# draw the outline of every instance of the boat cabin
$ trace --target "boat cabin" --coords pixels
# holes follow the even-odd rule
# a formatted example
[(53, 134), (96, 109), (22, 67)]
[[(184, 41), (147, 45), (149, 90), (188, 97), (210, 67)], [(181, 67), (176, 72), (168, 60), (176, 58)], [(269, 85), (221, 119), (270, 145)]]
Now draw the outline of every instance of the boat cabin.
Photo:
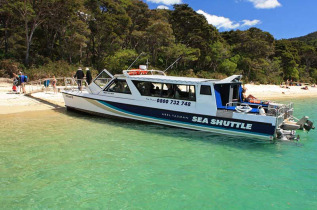
[(206, 109), (213, 110), (208, 112), (215, 115), (217, 110), (235, 111), (237, 106), (242, 103), (247, 103), (253, 108), (248, 112), (253, 113), (258, 113), (259, 109), (258, 108), (259, 104), (254, 104), (243, 101), (242, 94), (242, 90), (241, 75), (234, 75), (222, 80), (218, 80), (198, 78), (177, 77), (173, 76), (166, 76), (164, 72), (155, 70), (143, 70), (139, 72), (136, 70), (124, 70), (123, 74), (115, 75), (110, 74), (107, 70), (103, 70), (95, 79), (88, 89), (89, 92), (93, 94), (113, 94), (128, 98), (137, 98), (145, 100), (144, 97), (152, 97), (155, 99), (173, 99), (177, 104), (179, 100), (183, 104), (191, 105), (195, 104), (196, 108), (206, 113)]

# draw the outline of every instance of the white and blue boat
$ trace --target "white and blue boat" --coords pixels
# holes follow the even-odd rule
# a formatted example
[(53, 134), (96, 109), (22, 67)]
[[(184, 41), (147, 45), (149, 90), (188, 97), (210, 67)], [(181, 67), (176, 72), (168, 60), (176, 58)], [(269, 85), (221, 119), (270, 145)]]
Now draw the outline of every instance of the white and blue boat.
[(123, 70), (123, 74), (113, 75), (106, 70), (102, 71), (84, 91), (75, 90), (64, 91), (63, 95), (67, 109), (73, 109), (99, 115), (107, 115), (172, 126), (183, 128), (217, 133), (229, 135), (238, 135), (271, 140), (276, 139), (290, 140), (297, 139), (296, 130), (301, 129), (309, 130), (313, 128), (312, 122), (306, 116), (299, 120), (293, 116), (293, 104), (281, 104), (258, 101), (245, 102), (242, 98), (242, 90), (241, 75), (234, 75), (222, 80), (168, 76), (163, 71), (155, 70), (149, 70), (143, 65), (139, 69), (131, 70)]

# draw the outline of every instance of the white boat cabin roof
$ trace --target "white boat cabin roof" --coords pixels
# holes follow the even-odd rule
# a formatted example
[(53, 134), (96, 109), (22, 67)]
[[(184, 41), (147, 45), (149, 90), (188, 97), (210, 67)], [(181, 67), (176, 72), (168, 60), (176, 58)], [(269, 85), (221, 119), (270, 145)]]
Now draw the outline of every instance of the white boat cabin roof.
[(199, 83), (211, 81), (215, 81), (216, 80), (200, 78), (181, 77), (173, 76), (155, 75), (132, 75), (128, 77), (132, 79), (130, 80), (147, 81), (151, 81), (156, 82), (154, 81), (161, 82), (171, 82), (171, 83), (175, 82), (180, 83), (178, 82), (185, 83)]
[(147, 74), (141, 75), (143, 74), (137, 75), (131, 75), (130, 76), (129, 71), (125, 70), (124, 72), (123, 70), (123, 74), (115, 75), (116, 78), (120, 79), (124, 79), (128, 78), (132, 80), (145, 81), (157, 82), (164, 83), (164, 82), (169, 83), (198, 84), (209, 82), (221, 84), (226, 83), (230, 83), (235, 82), (233, 83), (239, 82), (242, 77), (241, 75), (234, 75), (229, 77), (222, 80), (213, 79), (199, 78), (187, 77), (169, 76), (165, 75), (165, 73), (161, 71), (153, 70), (148, 70), (149, 72), (153, 71), (161, 73), (159, 74)]

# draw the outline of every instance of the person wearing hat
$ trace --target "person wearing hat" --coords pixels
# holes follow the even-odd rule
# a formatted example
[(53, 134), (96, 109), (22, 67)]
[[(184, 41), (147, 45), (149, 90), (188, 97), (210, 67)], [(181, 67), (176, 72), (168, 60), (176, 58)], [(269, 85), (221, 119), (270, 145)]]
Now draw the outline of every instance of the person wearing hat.
[(81, 92), (82, 90), (82, 81), (85, 75), (84, 76), (84, 72), (83, 72), (81, 67), (79, 67), (79, 68), (74, 76), (74, 78), (78, 79), (77, 80), (78, 88)]
[(86, 81), (88, 85), (90, 85), (92, 81), (92, 76), (89, 68), (87, 66), (86, 71)]

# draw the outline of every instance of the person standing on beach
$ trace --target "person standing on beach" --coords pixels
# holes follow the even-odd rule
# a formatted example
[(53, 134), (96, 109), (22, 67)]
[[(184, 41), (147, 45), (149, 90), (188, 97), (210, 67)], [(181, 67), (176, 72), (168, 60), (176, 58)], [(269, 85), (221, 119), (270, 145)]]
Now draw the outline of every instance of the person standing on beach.
[(25, 77), (22, 72), (19, 72), (20, 87), (21, 88), (20, 91), (20, 93), (22, 88), (23, 93), (26, 93), (25, 88)]
[(17, 93), (18, 95), (19, 91), (19, 78), (17, 74), (13, 73), (13, 87), (12, 88), (13, 92)]
[(49, 76), (48, 74), (46, 77), (47, 78), (45, 78), (43, 83), (46, 94), (47, 93), (50, 81)]
[(54, 93), (56, 94), (57, 93), (56, 86), (57, 81), (54, 75), (53, 76), (52, 81), (52, 85)]
[(86, 71), (86, 81), (88, 85), (90, 85), (92, 81), (92, 76), (89, 68), (87, 66)]
[(74, 76), (74, 78), (78, 79), (77, 80), (78, 88), (81, 92), (82, 90), (82, 81), (85, 75), (84, 76), (84, 72), (83, 72), (81, 67), (79, 67), (79, 68)]

